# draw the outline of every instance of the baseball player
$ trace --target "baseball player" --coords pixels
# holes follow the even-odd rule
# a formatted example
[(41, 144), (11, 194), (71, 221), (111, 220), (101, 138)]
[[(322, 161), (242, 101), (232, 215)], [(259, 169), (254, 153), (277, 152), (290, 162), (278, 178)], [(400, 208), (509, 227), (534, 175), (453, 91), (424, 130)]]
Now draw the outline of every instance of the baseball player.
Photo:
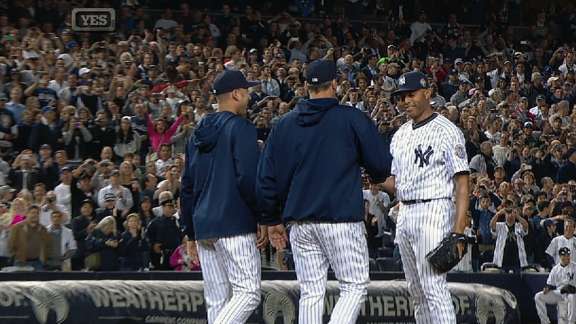
[(561, 248), (566, 247), (572, 251), (576, 251), (576, 237), (574, 237), (575, 227), (575, 219), (567, 217), (564, 221), (564, 231), (563, 235), (557, 236), (551, 241), (545, 252), (550, 257), (554, 260), (553, 264), (557, 265), (560, 261), (560, 258), (558, 252)]
[(272, 245), (278, 249), (284, 249), (287, 239), (283, 221), (290, 225), (290, 239), (298, 282), (300, 286), (299, 324), (322, 323), (323, 309), (328, 267), (332, 268), (340, 284), (340, 296), (332, 312), (330, 323), (355, 323), (367, 293), (369, 260), (363, 220), (364, 210), (362, 188), (361, 165), (365, 168), (373, 183), (384, 181), (389, 174), (389, 158), (374, 123), (360, 110), (340, 105), (336, 99), (337, 77), (334, 61), (316, 60), (307, 67), (306, 78), (310, 99), (300, 101), (295, 109), (280, 119), (269, 135), (258, 169), (257, 191), (263, 212), (264, 224), (269, 225), (269, 237)]
[[(465, 149), (465, 142), (462, 132), (446, 118), (432, 110), (430, 103), (432, 92), (429, 87), (427, 79), (423, 73), (415, 71), (406, 73), (399, 78), (399, 88), (394, 93), (410, 120), (399, 128), (392, 140), (390, 149), (393, 159), (391, 172), (392, 177), (385, 182), (387, 192), (394, 188), (401, 205), (398, 219), (396, 241), (399, 247), (409, 291), (414, 301), (416, 323), (421, 324), (426, 323), (435, 324), (456, 323), (455, 312), (447, 286), (445, 273), (439, 273), (427, 262), (426, 255), (432, 250), (451, 232), (462, 235), (465, 228), (469, 200), (468, 177), (468, 161)], [(458, 251), (461, 256), (465, 245), (458, 243)]]
[(547, 314), (546, 304), (556, 304), (558, 313), (558, 324), (574, 323), (576, 319), (575, 307), (576, 307), (574, 291), (570, 286), (576, 286), (576, 282), (574, 276), (576, 273), (576, 263), (571, 262), (570, 253), (570, 248), (563, 247), (558, 250), (559, 263), (553, 267), (547, 280), (546, 285), (542, 291), (537, 293), (534, 298), (538, 315), (542, 324), (549, 324), (550, 320)]
[(212, 87), (218, 102), (219, 112), (207, 115), (200, 122), (187, 146), (181, 198), (183, 228), (189, 239), (198, 241), (189, 245), (190, 254), (195, 258), (196, 246), (202, 269), (204, 284), (204, 294), (207, 307), (208, 323), (245, 323), (260, 301), (260, 280), (261, 266), (258, 248), (266, 243), (266, 230), (261, 228), (257, 238), (257, 209), (255, 191), (256, 168), (258, 161), (257, 135), (255, 126), (243, 117), (250, 97), (247, 89), (259, 83), (247, 81), (240, 71), (225, 71), (217, 76)]

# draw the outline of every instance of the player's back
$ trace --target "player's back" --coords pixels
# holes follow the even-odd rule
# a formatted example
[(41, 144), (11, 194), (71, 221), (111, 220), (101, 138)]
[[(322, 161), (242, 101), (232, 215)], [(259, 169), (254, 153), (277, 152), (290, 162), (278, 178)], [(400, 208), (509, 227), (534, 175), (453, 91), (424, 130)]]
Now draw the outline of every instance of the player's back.
[[(271, 132), (263, 158), (264, 170), (273, 170), (276, 178), (275, 189), (281, 201), (285, 202), (283, 214), (285, 220), (307, 220), (345, 222), (362, 220), (363, 216), (362, 183), (360, 166), (365, 167), (368, 173), (381, 182), (388, 174), (389, 167), (386, 153), (375, 126), (362, 112), (351, 107), (339, 105), (335, 98), (305, 100), (301, 101), (296, 108), (281, 119)], [(262, 189), (265, 198), (267, 189), (265, 183)]]
[(195, 131), (187, 148), (186, 167), (182, 181), (182, 214), (186, 222), (193, 220), (193, 224), (196, 234), (196, 239), (205, 239), (230, 236), (254, 232), (256, 227), (256, 212), (255, 181), (257, 160), (256, 131), (254, 125), (245, 119), (230, 112), (219, 112), (205, 116)]

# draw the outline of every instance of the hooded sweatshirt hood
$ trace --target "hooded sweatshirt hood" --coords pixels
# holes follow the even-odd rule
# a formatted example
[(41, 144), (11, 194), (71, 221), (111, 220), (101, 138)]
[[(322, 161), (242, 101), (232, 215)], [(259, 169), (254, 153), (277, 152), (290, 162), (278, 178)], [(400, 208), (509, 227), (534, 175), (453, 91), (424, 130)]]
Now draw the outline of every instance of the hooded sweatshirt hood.
[(333, 98), (323, 98), (321, 99), (314, 99), (302, 100), (298, 103), (296, 107), (297, 117), (297, 123), (301, 126), (307, 127), (312, 126), (320, 122), (323, 117), (328, 110), (333, 107), (338, 105), (337, 99)]
[(236, 115), (230, 112), (219, 112), (206, 115), (200, 122), (194, 133), (193, 142), (200, 152), (210, 152), (216, 145), (219, 136), (223, 128), (227, 121), (236, 116)]

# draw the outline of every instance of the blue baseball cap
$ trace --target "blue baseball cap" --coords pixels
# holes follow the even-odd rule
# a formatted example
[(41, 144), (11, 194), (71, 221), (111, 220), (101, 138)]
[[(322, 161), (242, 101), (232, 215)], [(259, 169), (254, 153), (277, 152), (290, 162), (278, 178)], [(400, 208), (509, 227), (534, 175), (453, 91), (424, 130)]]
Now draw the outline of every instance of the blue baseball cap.
[(411, 71), (413, 72), (408, 72), (402, 75), (398, 80), (399, 84), (399, 88), (391, 94), (394, 96), (404, 92), (410, 92), (415, 91), (421, 89), (425, 89), (429, 88), (428, 81), (426, 75), (420, 72), (416, 71)]
[(337, 70), (334, 61), (328, 60), (316, 60), (308, 65), (306, 69), (306, 79), (307, 83), (313, 85), (317, 85), (333, 80), (337, 78)]
[(218, 95), (230, 92), (236, 89), (246, 89), (260, 84), (260, 81), (248, 81), (245, 77), (242, 72), (234, 70), (226, 70), (215, 77), (213, 85), (213, 94)]
[(567, 247), (563, 247), (559, 249), (559, 255), (570, 255), (571, 253), (570, 249)]

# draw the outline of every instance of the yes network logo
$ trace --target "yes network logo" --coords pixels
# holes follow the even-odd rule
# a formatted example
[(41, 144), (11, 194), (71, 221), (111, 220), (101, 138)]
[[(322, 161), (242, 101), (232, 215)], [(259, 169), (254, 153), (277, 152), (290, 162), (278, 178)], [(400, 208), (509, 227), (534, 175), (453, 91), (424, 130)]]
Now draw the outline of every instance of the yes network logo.
[(112, 8), (74, 8), (72, 11), (72, 29), (75, 31), (93, 31), (110, 32), (115, 30), (116, 24), (116, 11)]

